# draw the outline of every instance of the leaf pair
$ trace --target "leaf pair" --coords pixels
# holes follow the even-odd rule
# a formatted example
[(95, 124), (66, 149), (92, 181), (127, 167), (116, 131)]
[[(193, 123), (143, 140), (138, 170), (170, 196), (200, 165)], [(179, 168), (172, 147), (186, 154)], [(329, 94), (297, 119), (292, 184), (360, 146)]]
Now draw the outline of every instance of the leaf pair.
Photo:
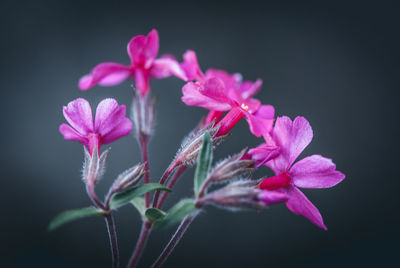
[[(139, 197), (150, 191), (158, 190), (171, 191), (170, 189), (160, 184), (156, 183), (149, 183), (134, 187), (124, 192), (117, 193), (112, 196), (110, 203), (110, 209), (115, 209), (124, 205), (130, 202), (137, 202), (135, 206), (137, 209), (140, 205)], [(82, 218), (92, 216), (101, 215), (105, 215), (106, 212), (100, 209), (92, 207), (83, 208), (64, 211), (52, 219), (48, 227), (48, 231), (52, 231), (69, 222)], [(142, 211), (144, 211), (144, 203), (143, 207)]]
[(167, 213), (161, 210), (154, 208), (149, 208), (145, 211), (145, 215), (149, 221), (153, 222), (155, 228), (162, 228), (171, 226), (182, 221), (185, 217), (194, 213), (197, 209), (195, 205), (195, 201), (192, 199), (184, 199), (179, 202), (168, 211)]

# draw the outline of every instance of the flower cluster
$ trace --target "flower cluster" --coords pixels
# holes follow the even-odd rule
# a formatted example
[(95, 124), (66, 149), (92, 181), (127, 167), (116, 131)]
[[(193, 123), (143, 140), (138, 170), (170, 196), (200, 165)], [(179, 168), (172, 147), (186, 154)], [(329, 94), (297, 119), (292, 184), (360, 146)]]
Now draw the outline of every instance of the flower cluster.
[[(135, 96), (132, 112), (132, 121), (126, 117), (126, 105), (119, 105), (115, 99), (105, 99), (98, 104), (94, 120), (89, 102), (81, 98), (76, 99), (63, 108), (64, 117), (69, 124), (61, 124), (59, 130), (66, 140), (78, 141), (85, 146), (84, 180), (87, 186), (88, 193), (96, 208), (88, 211), (93, 215), (98, 214), (105, 216), (108, 225), (115, 267), (119, 264), (115, 230), (111, 214), (116, 208), (129, 203), (134, 205), (142, 215), (144, 226), (136, 249), (128, 265), (132, 267), (136, 264), (151, 228), (159, 226), (169, 226), (182, 220), (182, 223), (175, 235), (182, 235), (191, 221), (205, 205), (209, 204), (232, 210), (243, 209), (258, 209), (283, 202), (291, 212), (304, 216), (320, 228), (327, 229), (318, 210), (298, 188), (328, 188), (336, 185), (344, 179), (345, 175), (337, 170), (331, 159), (318, 155), (312, 155), (295, 162), (304, 149), (308, 146), (313, 137), (313, 132), (308, 120), (300, 116), (292, 120), (286, 116), (275, 117), (275, 108), (271, 105), (263, 103), (254, 96), (261, 90), (262, 80), (250, 81), (244, 80), (239, 73), (230, 73), (224, 70), (210, 68), (203, 72), (194, 51), (189, 50), (184, 53), (182, 62), (177, 61), (172, 55), (165, 55), (157, 58), (159, 47), (159, 38), (157, 30), (152, 30), (147, 36), (141, 35), (133, 37), (126, 48), (131, 62), (128, 66), (111, 62), (101, 63), (94, 67), (91, 72), (80, 79), (78, 85), (81, 90), (87, 90), (97, 85), (104, 86), (111, 86), (119, 84), (130, 77), (134, 81)], [(181, 100), (187, 105), (201, 107), (208, 111), (207, 115), (188, 136), (161, 178), (159, 184), (150, 182), (147, 146), (153, 131), (153, 122), (155, 103), (151, 96), (150, 83), (151, 78), (164, 78), (174, 76), (184, 81)], [(140, 145), (143, 161), (125, 171), (114, 181), (104, 202), (100, 201), (94, 192), (95, 185), (104, 172), (104, 166), (109, 149), (100, 154), (101, 147), (129, 134), (134, 129)], [(247, 121), (251, 135), (264, 139), (262, 144), (249, 150), (245, 149), (238, 153), (219, 162), (212, 168), (212, 150), (218, 143), (227, 138), (230, 131), (242, 118)], [(163, 201), (183, 171), (196, 162), (197, 164), (194, 180), (194, 198), (179, 202), (167, 212), (161, 210)], [(276, 175), (253, 180), (251, 174), (255, 169), (269, 167)], [(161, 265), (172, 249), (168, 246), (153, 267)], [(152, 203), (150, 203), (150, 191), (155, 191)], [(143, 177), (145, 183), (139, 184)], [(172, 237), (178, 241), (181, 237)], [(160, 190), (165, 192), (160, 197)]]

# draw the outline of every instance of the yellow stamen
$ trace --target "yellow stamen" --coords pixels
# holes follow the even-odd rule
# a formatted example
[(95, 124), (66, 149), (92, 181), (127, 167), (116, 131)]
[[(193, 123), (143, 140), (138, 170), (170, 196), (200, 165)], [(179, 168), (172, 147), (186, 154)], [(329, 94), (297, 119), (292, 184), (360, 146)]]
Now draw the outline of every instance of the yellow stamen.
[(246, 111), (250, 108), (249, 107), (243, 103), (242, 102), (241, 107), (242, 109)]

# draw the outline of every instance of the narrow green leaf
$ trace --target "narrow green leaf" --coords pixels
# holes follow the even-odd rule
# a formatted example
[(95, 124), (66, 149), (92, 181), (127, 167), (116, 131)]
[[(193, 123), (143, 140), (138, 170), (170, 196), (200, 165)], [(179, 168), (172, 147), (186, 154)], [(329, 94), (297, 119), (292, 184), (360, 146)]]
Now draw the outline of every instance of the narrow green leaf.
[(180, 222), (184, 218), (189, 215), (193, 213), (196, 209), (194, 200), (190, 199), (184, 199), (186, 200), (182, 200), (170, 209), (167, 214), (163, 217), (159, 219), (154, 222), (154, 227), (157, 228), (168, 227)]
[(143, 216), (145, 212), (145, 199), (142, 197), (138, 197), (134, 198), (129, 202), (138, 210), (139, 214)]
[(145, 215), (149, 221), (153, 222), (164, 217), (166, 214), (165, 212), (156, 208), (149, 208), (145, 211)]
[(113, 209), (121, 206), (126, 204), (130, 202), (136, 197), (141, 196), (148, 192), (156, 190), (172, 191), (169, 188), (157, 183), (150, 183), (148, 184), (143, 184), (139, 186), (131, 188), (126, 191), (114, 194), (111, 199), (110, 202), (110, 207)]
[(213, 155), (212, 148), (211, 138), (207, 130), (204, 135), (201, 148), (197, 159), (197, 165), (194, 178), (194, 188), (195, 194), (197, 197), (200, 191), (200, 190), (204, 183), (207, 178), (211, 166), (212, 158)]
[(103, 215), (104, 213), (103, 211), (94, 207), (88, 207), (86, 208), (76, 209), (72, 210), (68, 210), (61, 213), (52, 219), (48, 227), (48, 231), (52, 231), (69, 222), (82, 218), (97, 215)]

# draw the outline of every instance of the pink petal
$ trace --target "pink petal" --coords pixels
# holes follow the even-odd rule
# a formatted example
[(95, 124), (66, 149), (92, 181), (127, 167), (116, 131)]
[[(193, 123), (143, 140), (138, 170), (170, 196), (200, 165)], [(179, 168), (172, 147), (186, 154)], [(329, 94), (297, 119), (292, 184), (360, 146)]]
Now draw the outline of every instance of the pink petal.
[(150, 68), (158, 53), (159, 47), (159, 38), (157, 30), (153, 29), (147, 36), (141, 35), (136, 36), (132, 38), (127, 47), (128, 54), (130, 58), (133, 65), (142, 65), (146, 68)]
[(222, 103), (231, 103), (231, 101), (227, 94), (226, 88), (222, 80), (218, 78), (210, 78), (212, 79), (208, 79), (204, 85), (204, 86), (199, 89), (203, 95), (204, 95)]
[(263, 190), (257, 197), (264, 205), (270, 205), (278, 203), (285, 202), (288, 200), (288, 196), (287, 194), (282, 192), (276, 191)]
[(64, 123), (60, 125), (59, 130), (66, 140), (72, 140), (77, 141), (83, 144), (83, 145), (87, 145), (88, 143), (88, 142), (87, 138), (78, 133), (77, 131), (72, 128), (68, 125)]
[(232, 88), (236, 89), (241, 81), (241, 76), (237, 74), (230, 74), (227, 72), (223, 70), (215, 69), (208, 69), (205, 74), (206, 78), (209, 79), (214, 78), (218, 78), (223, 81), (224, 84), (226, 89), (228, 90)]
[(79, 134), (86, 137), (88, 133), (93, 131), (93, 124), (92, 113), (91, 108), (89, 102), (82, 98), (79, 98), (70, 102), (68, 105), (63, 107), (63, 113), (65, 118), (68, 122)]
[(148, 71), (140, 68), (136, 69), (135, 68), (134, 77), (136, 89), (140, 91), (143, 96), (150, 90), (150, 79)]
[(250, 81), (244, 81), (239, 88), (239, 92), (241, 93), (242, 98), (247, 99), (253, 96), (258, 93), (261, 88), (262, 84), (262, 79), (257, 79), (254, 83)]
[(296, 214), (301, 215), (307, 218), (313, 223), (322, 229), (327, 230), (327, 227), (325, 226), (321, 215), (317, 208), (313, 205), (301, 191), (295, 187), (292, 187), (288, 190), (289, 200), (285, 203), (289, 210)]
[(279, 155), (279, 147), (275, 146), (268, 145), (264, 143), (257, 147), (249, 150), (248, 153), (251, 157), (252, 160), (255, 161), (255, 167), (257, 168)]
[(98, 105), (96, 110), (95, 123), (95, 132), (101, 135), (102, 137), (106, 135), (118, 125), (125, 118), (126, 114), (126, 106), (124, 105), (119, 106), (117, 100), (109, 98), (101, 101)]
[(122, 137), (127, 135), (131, 132), (133, 125), (130, 119), (126, 118), (125, 117), (122, 121), (109, 132), (104, 136), (102, 137), (101, 142), (103, 144), (107, 144), (112, 142)]
[(187, 79), (186, 75), (184, 71), (176, 60), (170, 58), (164, 57), (166, 58), (160, 58), (155, 60), (151, 70), (151, 76), (158, 78), (164, 78), (173, 75), (185, 81), (187, 81)]
[(204, 75), (202, 72), (198, 63), (197, 57), (195, 52), (191, 50), (189, 50), (184, 53), (183, 58), (183, 63), (181, 63), (181, 67), (184, 71), (188, 80), (202, 80), (204, 79)]
[(292, 123), (291, 118), (284, 116), (277, 118), (274, 128), (272, 132), (272, 136), (276, 144), (276, 145), (280, 147), (281, 153), (278, 157), (271, 161), (266, 164), (274, 170), (274, 171), (283, 172), (287, 171), (296, 159), (307, 146), (311, 142), (313, 135), (312, 129), (308, 121), (303, 117), (296, 117)]
[(275, 111), (274, 106), (270, 105), (261, 105), (254, 114), (255, 116), (260, 117), (266, 119), (274, 119), (275, 113)]
[(253, 115), (246, 111), (244, 113), (247, 122), (248, 122), (250, 130), (252, 134), (258, 137), (260, 137), (267, 134), (271, 131), (273, 123), (273, 118), (269, 119), (264, 118)]
[(78, 85), (81, 90), (87, 90), (93, 87), (98, 84), (104, 86), (111, 86), (116, 85), (122, 82), (130, 76), (131, 72), (129, 67), (120, 64), (109, 62), (105, 62), (107, 63), (102, 63), (98, 65), (92, 70), (90, 74), (83, 76), (80, 80)]
[(331, 159), (323, 157), (319, 155), (312, 155), (301, 160), (296, 163), (291, 167), (290, 171), (290, 175), (294, 183), (297, 187), (306, 188), (327, 188), (332, 187), (339, 183), (345, 178), (344, 174), (336, 170), (336, 166)]
[(182, 100), (186, 105), (202, 107), (213, 111), (225, 111), (230, 110), (231, 106), (230, 104), (218, 101), (210, 97), (206, 96), (202, 94), (202, 88), (203, 86), (198, 83), (188, 82), (182, 89), (183, 97), (182, 95)]

